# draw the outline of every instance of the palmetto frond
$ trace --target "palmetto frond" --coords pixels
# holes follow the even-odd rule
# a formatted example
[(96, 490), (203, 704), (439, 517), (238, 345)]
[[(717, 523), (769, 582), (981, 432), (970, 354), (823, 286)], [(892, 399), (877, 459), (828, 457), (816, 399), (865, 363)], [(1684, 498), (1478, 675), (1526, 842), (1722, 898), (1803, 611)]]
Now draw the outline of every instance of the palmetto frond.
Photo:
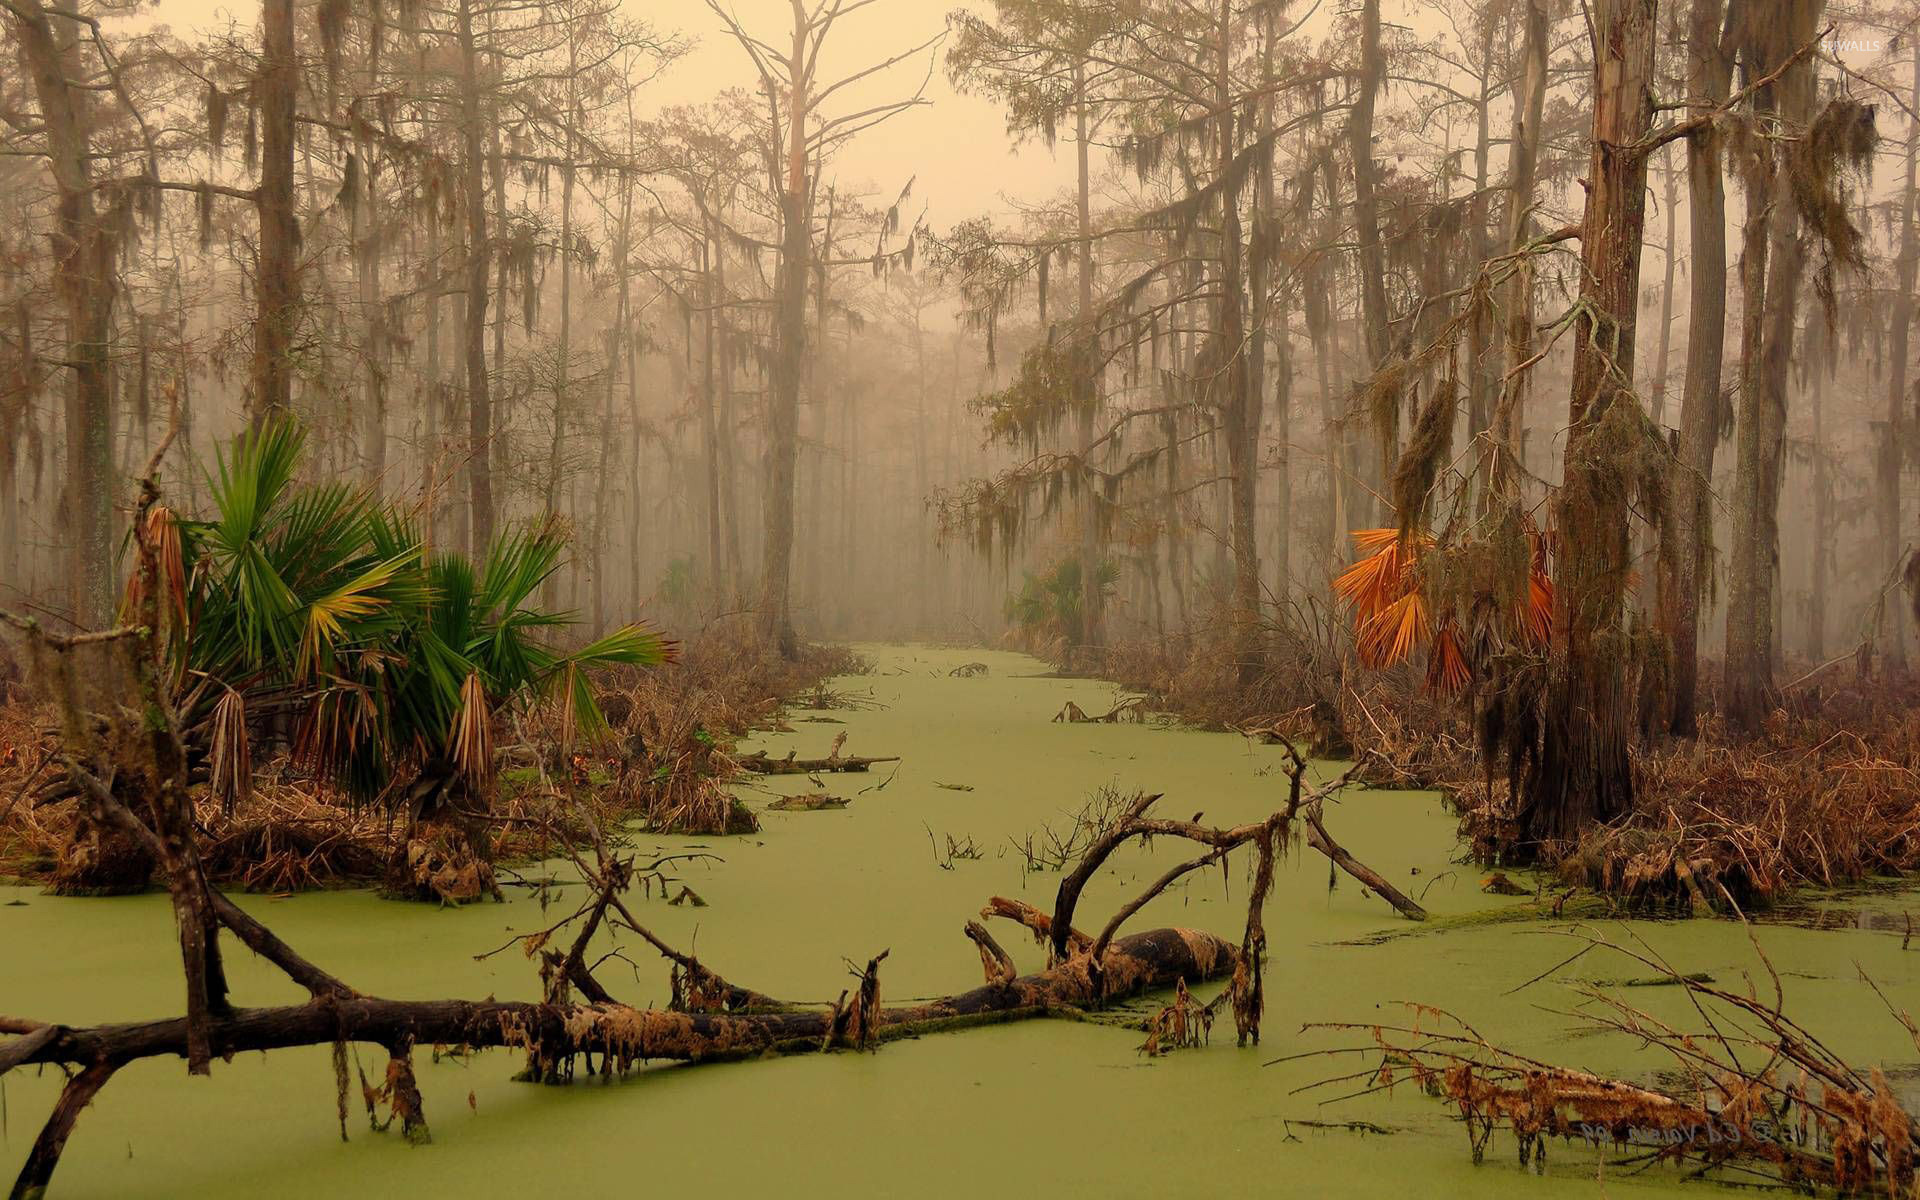
[(589, 671), (596, 666), (623, 664), (647, 667), (662, 666), (677, 659), (678, 644), (655, 632), (632, 624), (558, 659), (549, 676), (548, 690), (559, 707), (563, 745), (570, 745), (578, 738), (597, 738), (605, 729), (605, 722), (589, 685)]
[[(570, 652), (552, 642), (574, 623), (571, 615), (537, 608), (534, 595), (560, 564), (567, 545), (563, 527), (552, 521), (500, 535), (479, 567), (462, 555), (426, 554), (414, 519), (361, 489), (335, 482), (300, 484), (294, 479), (305, 437), (293, 421), (278, 421), (240, 437), (219, 455), (209, 482), (218, 512), (210, 521), (181, 523), (178, 537), (191, 635), (187, 662), (196, 679), (194, 704), (224, 732), (229, 761), (238, 769), (240, 695), (253, 688), (296, 697), (302, 705), (298, 751), (307, 767), (364, 800), (387, 793), (397, 774), (431, 763), (451, 764), (469, 787), (484, 786), (492, 776), (492, 726), (499, 706), (538, 700), (558, 701), (568, 729), (595, 736), (604, 727), (588, 676), (595, 667), (616, 663), (653, 666), (673, 660), (674, 643), (634, 625)], [(222, 718), (206, 709), (223, 693)]]
[(474, 672), (467, 677), (461, 688), (460, 703), (448, 736), (449, 759), (467, 779), (480, 785), (491, 779), (493, 759), (492, 706), (478, 672)]
[(211, 771), (210, 788), (212, 796), (229, 814), (251, 795), (252, 765), (250, 738), (246, 721), (246, 705), (241, 692), (228, 688), (214, 707), (211, 746)]
[(399, 627), (404, 617), (396, 608), (399, 601), (418, 592), (405, 575), (415, 560), (410, 554), (377, 563), (323, 596), (316, 597), (308, 604), (296, 672), (304, 678), (327, 665), (344, 641), (358, 640)]
[(1461, 691), (1472, 681), (1472, 672), (1467, 659), (1458, 625), (1449, 620), (1435, 632), (1428, 660), (1427, 686), (1432, 690), (1452, 695)]
[(1403, 662), (1431, 637), (1427, 603), (1419, 592), (1414, 590), (1405, 593), (1358, 625), (1356, 630), (1357, 648), (1362, 662), (1369, 667), (1382, 668)]
[[(1405, 662), (1422, 647), (1428, 647), (1427, 684), (1436, 690), (1455, 693), (1471, 683), (1474, 667), (1457, 612), (1433, 612), (1421, 589), (1426, 557), (1442, 553), (1431, 534), (1415, 531), (1404, 537), (1394, 528), (1354, 530), (1351, 536), (1362, 555), (1332, 582), (1333, 590), (1353, 611), (1357, 654), (1364, 665), (1378, 670)], [(1470, 625), (1476, 630), (1474, 656), (1485, 638), (1504, 636), (1538, 650), (1551, 639), (1553, 599), (1548, 536), (1529, 528), (1530, 555), (1526, 578), (1519, 588), (1494, 587), (1494, 593), (1513, 597), (1495, 606), (1500, 615), (1494, 627), (1478, 617)]]

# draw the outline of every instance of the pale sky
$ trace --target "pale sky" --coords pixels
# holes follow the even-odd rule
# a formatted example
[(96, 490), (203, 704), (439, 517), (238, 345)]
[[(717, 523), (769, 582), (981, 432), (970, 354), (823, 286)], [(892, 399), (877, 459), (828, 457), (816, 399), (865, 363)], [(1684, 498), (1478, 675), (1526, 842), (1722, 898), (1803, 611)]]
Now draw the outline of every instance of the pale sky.
[[(1072, 147), (1063, 142), (1055, 152), (1036, 142), (1016, 148), (1008, 145), (1001, 110), (993, 102), (957, 94), (946, 79), (942, 49), (936, 49), (933, 76), (925, 91), (932, 104), (902, 114), (860, 136), (831, 164), (830, 177), (848, 189), (872, 191), (881, 202), (890, 202), (910, 177), (916, 177), (913, 198), (902, 218), (912, 220), (927, 206), (926, 222), (937, 231), (986, 210), (1005, 210), (1004, 195), (1030, 202), (1043, 199), (1072, 180)], [(699, 44), (643, 93), (643, 110), (704, 101), (727, 87), (746, 87), (756, 79), (745, 55), (702, 0), (624, 0), (630, 13), (664, 31), (676, 30)], [(845, 19), (830, 37), (823, 72), (830, 79), (900, 52), (939, 33), (957, 0), (884, 0)], [(197, 28), (224, 27), (230, 17), (245, 26), (257, 21), (258, 3), (230, 0), (159, 0), (157, 18), (185, 37)], [(927, 53), (833, 98), (855, 110), (912, 94), (927, 73)], [(732, 11), (749, 30), (778, 44), (781, 28), (791, 28), (785, 0), (729, 0)]]

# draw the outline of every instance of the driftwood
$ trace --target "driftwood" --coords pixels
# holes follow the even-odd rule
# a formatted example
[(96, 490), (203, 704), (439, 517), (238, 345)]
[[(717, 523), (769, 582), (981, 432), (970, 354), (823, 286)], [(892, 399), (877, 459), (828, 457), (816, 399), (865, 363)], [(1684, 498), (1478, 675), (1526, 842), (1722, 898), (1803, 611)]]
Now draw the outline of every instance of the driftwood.
[(786, 796), (775, 800), (768, 805), (769, 810), (786, 811), (812, 811), (846, 809), (852, 801), (848, 798), (836, 797), (826, 793), (814, 793), (794, 796)]
[[(510, 1047), (526, 1050), (535, 1079), (568, 1077), (582, 1056), (603, 1056), (603, 1070), (618, 1070), (645, 1060), (705, 1062), (834, 1049), (831, 1010), (738, 1013), (636, 1009), (612, 1001), (569, 1003), (480, 1000), (397, 1000), (348, 994), (325, 996), (301, 1005), (234, 1010), (207, 1024), (206, 1033), (217, 1055), (346, 1042), (389, 1047), (435, 1044), (473, 1048)], [(1212, 934), (1187, 929), (1159, 929), (1115, 941), (1103, 960), (1104, 992), (1097, 992), (1084, 962), (1066, 964), (922, 1004), (878, 1010), (861, 1045), (992, 1019), (1033, 1017), (1171, 985), (1220, 978), (1231, 970), (1235, 947)], [(77, 1028), (0, 1017), (0, 1031), (21, 1035), (0, 1045), (0, 1071), (46, 1063), (112, 1071), (137, 1059), (188, 1054), (186, 1018)]]
[(1130, 696), (1121, 700), (1106, 712), (1098, 715), (1090, 715), (1075, 702), (1069, 700), (1052, 719), (1052, 723), (1100, 723), (1111, 724), (1124, 722), (1141, 723), (1146, 719), (1146, 696)]
[(774, 759), (765, 751), (759, 751), (737, 758), (738, 765), (748, 771), (764, 775), (809, 774), (828, 772), (866, 772), (874, 764), (900, 761), (898, 756), (859, 757), (855, 756), (843, 757), (836, 755), (827, 758), (799, 759), (792, 750), (784, 758)]

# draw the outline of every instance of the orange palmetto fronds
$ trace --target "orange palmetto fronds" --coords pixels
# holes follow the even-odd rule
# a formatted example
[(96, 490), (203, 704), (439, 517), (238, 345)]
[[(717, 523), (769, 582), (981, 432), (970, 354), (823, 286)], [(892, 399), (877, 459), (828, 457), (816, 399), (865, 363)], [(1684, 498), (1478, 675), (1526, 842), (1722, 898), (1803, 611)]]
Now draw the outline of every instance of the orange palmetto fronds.
[[(1420, 590), (1421, 559), (1435, 549), (1432, 535), (1416, 531), (1403, 539), (1396, 528), (1355, 529), (1351, 535), (1362, 556), (1335, 579), (1331, 588), (1354, 610), (1356, 649), (1363, 665), (1380, 670), (1407, 661), (1416, 650), (1429, 646), (1427, 685), (1435, 690), (1452, 694), (1470, 684), (1473, 672), (1466, 650), (1466, 634), (1452, 612), (1433, 613), (1430, 601)], [(1524, 592), (1504, 615), (1513, 637), (1536, 649), (1546, 645), (1552, 633), (1553, 592), (1546, 535), (1529, 530), (1531, 557)]]
[(1427, 685), (1430, 689), (1448, 694), (1455, 694), (1462, 690), (1471, 682), (1472, 672), (1466, 657), (1458, 625), (1449, 619), (1437, 630), (1428, 659)]
[(1397, 664), (1430, 639), (1431, 627), (1427, 605), (1418, 588), (1418, 559), (1434, 543), (1430, 535), (1414, 534), (1403, 542), (1397, 529), (1356, 529), (1351, 536), (1363, 556), (1333, 581), (1332, 588), (1354, 611), (1357, 647), (1362, 663), (1376, 669)]

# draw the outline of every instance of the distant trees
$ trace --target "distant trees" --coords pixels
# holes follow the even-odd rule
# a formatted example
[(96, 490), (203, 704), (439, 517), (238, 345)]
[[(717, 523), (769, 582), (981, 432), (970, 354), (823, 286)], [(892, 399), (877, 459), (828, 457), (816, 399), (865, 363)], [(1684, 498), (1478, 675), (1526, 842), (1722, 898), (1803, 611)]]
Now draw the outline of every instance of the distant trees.
[[(97, 21), (40, 0), (18, 0), (5, 5), (8, 28), (32, 84), (37, 117), (9, 113), (6, 119), (13, 138), (25, 141), (44, 162), (56, 192), (56, 223), (52, 230), (53, 276), (66, 318), (60, 362), (66, 373), (64, 506), (71, 544), (68, 591), (75, 620), (83, 626), (99, 626), (109, 617), (113, 584), (114, 427), (111, 340), (117, 263), (139, 206), (155, 204), (153, 192), (139, 188), (139, 177), (151, 177), (154, 161), (138, 147), (104, 145), (103, 122), (122, 130), (137, 120), (121, 64), (101, 37)], [(114, 168), (135, 162), (138, 178), (115, 178)]]
[(800, 393), (806, 365), (810, 287), (828, 255), (817, 255), (813, 225), (821, 169), (834, 150), (862, 131), (925, 102), (925, 82), (907, 98), (884, 100), (829, 115), (825, 103), (839, 93), (931, 48), (937, 37), (836, 78), (821, 75), (821, 53), (840, 20), (873, 0), (827, 0), (810, 8), (801, 0), (791, 0), (791, 38), (778, 47), (753, 35), (715, 0), (707, 1), (754, 66), (767, 120), (757, 131), (769, 190), (778, 211), (778, 261), (773, 300), (773, 336), (766, 411), (768, 440), (763, 540), (758, 619), (762, 633), (790, 657), (798, 652), (791, 610)]
[[(116, 572), (115, 486), (178, 411), (181, 437), (167, 464), (192, 507), (203, 482), (188, 465), (239, 428), (294, 413), (315, 432), (309, 466), (413, 497), (433, 546), (470, 550), (521, 519), (570, 526), (577, 557), (542, 583), (543, 608), (583, 607), (601, 629), (656, 590), (687, 620), (738, 611), (789, 654), (809, 622), (994, 633), (1023, 574), (1080, 590), (1053, 629), (1088, 668), (1136, 638), (1220, 688), (1273, 696), (1425, 654), (1429, 679), (1503, 725), (1533, 834), (1547, 839), (1627, 803), (1632, 744), (1697, 731), (1703, 711), (1757, 731), (1775, 710), (1785, 657), (1856, 637), (1897, 670), (1905, 643), (1891, 600), (1907, 566), (1916, 223), (1911, 145), (1881, 188), (1863, 182), (1883, 112), (1920, 94), (1920, 64), (1908, 44), (1838, 59), (1813, 43), (1837, 19), (1887, 34), (1908, 28), (1908, 0), (1831, 12), (1820, 0), (1615, 0), (1582, 21), (1551, 0), (1442, 0), (1411, 24), (1375, 0), (1331, 14), (1265, 0), (1001, 0), (951, 14), (943, 65), (955, 89), (1000, 105), (1009, 137), (1062, 151), (1058, 192), (927, 226), (911, 163), (880, 182), (843, 177), (840, 152), (868, 129), (926, 105), (939, 29), (876, 52), (856, 44), (869, 0), (788, 1), (765, 28), (717, 2), (701, 18), (739, 68), (707, 103), (660, 110), (647, 87), (688, 45), (604, 0), (386, 5), (360, 0), (272, 0), (228, 30), (144, 31), (117, 0), (0, 0), (0, 28), (22, 70), (0, 81), (0, 196), (23, 217), (0, 241), (0, 581), (87, 625), (108, 618)], [(1659, 151), (1663, 279), (1639, 280), (1646, 211), (1627, 195)], [(991, 556), (986, 571), (913, 543), (940, 525)], [(1380, 586), (1330, 590), (1355, 532)], [(1649, 20), (1674, 49), (1644, 79), (1638, 58)], [(1633, 352), (1640, 307), (1662, 323), (1650, 357)], [(1339, 622), (1325, 608), (1364, 593), (1373, 607)]]

